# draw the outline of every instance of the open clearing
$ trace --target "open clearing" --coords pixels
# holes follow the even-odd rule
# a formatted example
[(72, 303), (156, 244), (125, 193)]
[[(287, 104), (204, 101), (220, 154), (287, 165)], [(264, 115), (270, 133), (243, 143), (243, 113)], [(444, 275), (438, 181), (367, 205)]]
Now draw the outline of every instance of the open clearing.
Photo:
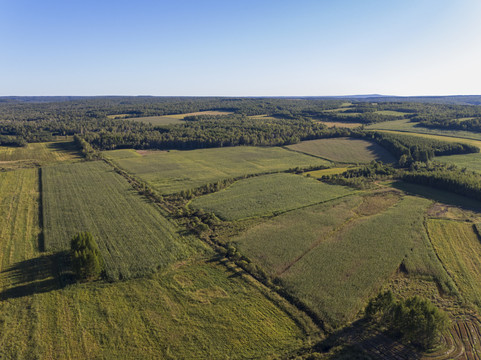
[(324, 169), (312, 171), (304, 173), (305, 176), (308, 176), (320, 179), (323, 176), (333, 175), (340, 174), (350, 169), (356, 169), (356, 167), (333, 167), (335, 168)]
[(276, 217), (252, 228), (232, 240), (247, 256), (266, 269), (270, 274), (280, 277), (287, 288), (330, 324), (335, 326), (353, 319), (369, 297), (375, 294), (386, 279), (403, 263), (410, 273), (431, 277), (443, 287), (450, 288), (449, 280), (430, 245), (423, 226), (424, 213), (431, 202), (425, 199), (408, 196), (399, 199), (399, 195), (391, 192), (386, 192), (375, 195), (362, 197), (355, 195), (290, 212)]
[(60, 141), (62, 142), (30, 143), (23, 147), (6, 147), (0, 146), (0, 165), (4, 165), (9, 162), (29, 162), (37, 165), (41, 165), (58, 162), (79, 160), (80, 156), (73, 142)]
[(289, 149), (312, 155), (321, 157), (335, 162), (352, 163), (367, 163), (373, 160), (380, 161), (386, 163), (390, 163), (395, 161), (394, 157), (385, 149), (377, 144), (365, 140), (344, 138), (335, 138), (333, 139), (324, 139), (304, 141), (297, 144), (287, 146)]
[(174, 261), (185, 257), (193, 251), (186, 241), (181, 241), (176, 234), (176, 229), (160, 213), (156, 208), (138, 195), (130, 186), (128, 182), (103, 162), (82, 163), (52, 166), (42, 169), (42, 179), (45, 245), (48, 251), (63, 251), (69, 249), (72, 236), (81, 231), (90, 231), (96, 238), (105, 261), (108, 275), (115, 279), (141, 275), (159, 268), (163, 268)]
[(112, 160), (125, 170), (143, 179), (161, 193), (168, 194), (194, 188), (223, 179), (237, 177), (249, 174), (255, 174), (282, 171), (292, 168), (325, 165), (329, 165), (329, 161), (294, 152), (278, 147), (265, 148), (261, 147), (243, 147), (216, 148), (182, 151), (175, 150), (169, 151), (152, 151), (142, 155), (134, 150), (117, 150), (102, 152), (106, 157)]
[(174, 124), (180, 124), (185, 122), (182, 119), (168, 116), (151, 116), (147, 117), (142, 117), (126, 118), (123, 120), (127, 120), (139, 122), (151, 124), (157, 126), (169, 125)]
[(191, 202), (191, 206), (215, 213), (220, 217), (226, 220), (236, 220), (249, 217), (267, 215), (326, 201), (353, 193), (352, 189), (346, 187), (326, 184), (316, 180), (292, 174), (281, 173), (254, 177), (238, 181), (225, 190), (199, 197)]
[(480, 240), (475, 231), (472, 223), (447, 220), (430, 219), (428, 222), (428, 229), (430, 237), (436, 252), (461, 292), (468, 301), (473, 304), (479, 309), (481, 309), (481, 289), (478, 287), (481, 282), (481, 245)]

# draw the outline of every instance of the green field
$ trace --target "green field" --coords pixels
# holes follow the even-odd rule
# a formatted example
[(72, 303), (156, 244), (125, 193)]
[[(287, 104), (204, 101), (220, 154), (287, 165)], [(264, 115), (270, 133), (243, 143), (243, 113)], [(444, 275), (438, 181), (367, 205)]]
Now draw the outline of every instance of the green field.
[(243, 147), (236, 147), (204, 149), (185, 151), (174, 150), (170, 151), (152, 151), (140, 153), (134, 150), (118, 150), (102, 152), (106, 157), (112, 160), (122, 168), (138, 176), (164, 195), (190, 189), (223, 179), (258, 173), (281, 171), (297, 167), (304, 167), (320, 165), (330, 165), (328, 161), (297, 153), (278, 147)]
[(476, 153), (472, 154), (454, 155), (436, 157), (435, 160), (446, 163), (453, 164), (461, 168), (465, 168), (472, 171), (481, 172), (481, 153)]
[(305, 176), (308, 176), (320, 179), (324, 176), (335, 175), (340, 174), (350, 169), (355, 169), (358, 167), (333, 167), (335, 168), (323, 169), (319, 170), (311, 171), (304, 173)]
[(438, 261), (427, 239), (423, 224), (424, 213), (431, 202), (421, 198), (406, 196), (399, 200), (399, 195), (388, 193), (364, 197), (356, 195), (287, 213), (252, 228), (231, 240), (239, 247), (240, 251), (265, 268), (270, 274), (280, 277), (288, 288), (331, 325), (336, 326), (354, 319), (369, 297), (373, 295), (403, 262), (410, 273), (428, 276), (438, 281), (442, 287), (453, 287)]
[(344, 138), (335, 138), (331, 139), (324, 139), (304, 141), (297, 144), (287, 146), (289, 149), (316, 156), (336, 162), (349, 163), (367, 163), (373, 160), (380, 161), (386, 163), (390, 163), (395, 161), (394, 157), (389, 152), (379, 145), (365, 140)]
[[(414, 122), (410, 122), (410, 120), (405, 119), (399, 120), (382, 122), (370, 125), (366, 127), (366, 129), (375, 130), (383, 130), (404, 132), (424, 134), (444, 136), (455, 138), (478, 140), (481, 140), (481, 134), (473, 132), (459, 130), (455, 130), (435, 129), (419, 126), (419, 123)], [(440, 140), (444, 140), (441, 137)], [(446, 141), (450, 140), (444, 139)]]
[[(65, 280), (58, 273), (60, 257), (56, 251), (40, 252), (42, 245), (40, 214), (39, 169), (31, 168), (0, 173), (0, 359), (85, 359), (196, 358), (203, 359), (226, 358), (268, 358), (287, 353), (302, 346), (305, 336), (302, 330), (285, 310), (291, 308), (288, 304), (246, 278), (239, 276), (219, 264), (201, 256), (164, 266), (163, 270), (144, 278), (111, 283), (99, 282), (66, 285)], [(125, 181), (103, 164), (94, 162), (51, 166), (42, 171), (46, 212), (55, 216), (56, 226), (69, 228), (56, 230), (68, 232), (81, 221), (90, 216), (100, 231), (116, 234), (111, 243), (125, 255), (127, 250), (139, 257), (145, 256), (138, 250), (150, 245), (143, 226), (156, 233), (164, 220), (157, 219), (156, 210), (128, 188)], [(131, 261), (130, 257), (114, 258), (119, 264)], [(139, 242), (133, 242), (132, 229), (135, 236), (146, 236)], [(138, 215), (150, 216), (157, 220), (151, 223)], [(122, 239), (122, 233), (131, 235), (127, 244)], [(68, 238), (57, 239), (68, 245)], [(160, 254), (159, 259), (164, 261), (167, 254)], [(130, 230), (120, 223), (132, 224)], [(60, 197), (52, 197), (53, 191), (50, 185)], [(59, 202), (52, 208), (52, 199)], [(172, 247), (165, 252), (176, 251)], [(73, 221), (67, 225), (62, 221)]]
[(292, 174), (281, 173), (269, 175), (259, 176), (238, 181), (225, 190), (199, 197), (191, 202), (191, 207), (200, 208), (213, 213), (226, 220), (236, 220), (256, 216), (268, 215), (326, 201), (352, 193), (351, 189), (341, 186), (329, 185), (313, 179)]
[(185, 257), (193, 251), (185, 240), (180, 239), (171, 223), (166, 220), (155, 207), (142, 198), (132, 189), (127, 181), (103, 162), (89, 162), (54, 166), (42, 168), (43, 211), (45, 243), (47, 251), (61, 251), (69, 249), (71, 237), (81, 231), (90, 231), (96, 238), (105, 261), (108, 275), (115, 279), (141, 275), (159, 268), (165, 268), (168, 264)]
[(432, 219), (428, 221), (428, 227), (430, 238), (439, 257), (450, 275), (453, 279), (460, 291), (469, 302), (481, 309), (481, 290), (479, 286), (481, 282), (481, 245), (480, 240), (473, 227), (473, 223), (448, 220), (436, 220)]
[(73, 142), (59, 141), (61, 142), (31, 143), (24, 147), (6, 147), (0, 146), (0, 166), (7, 165), (11, 162), (21, 163), (18, 165), (25, 165), (24, 162), (29, 162), (29, 164), (41, 165), (58, 162), (71, 161), (79, 160), (80, 156)]

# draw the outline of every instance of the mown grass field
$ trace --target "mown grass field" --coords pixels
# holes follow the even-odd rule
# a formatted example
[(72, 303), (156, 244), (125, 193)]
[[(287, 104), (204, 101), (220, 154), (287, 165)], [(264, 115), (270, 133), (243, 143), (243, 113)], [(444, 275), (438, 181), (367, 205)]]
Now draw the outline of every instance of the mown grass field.
[(476, 306), (478, 310), (481, 309), (481, 289), (479, 285), (481, 282), (481, 242), (473, 227), (473, 223), (448, 220), (430, 219), (428, 222), (428, 229), (431, 241), (439, 257), (465, 299)]
[[(0, 333), (2, 344), (0, 354), (2, 358), (123, 359), (143, 359), (147, 358), (170, 359), (218, 359), (228, 357), (233, 359), (250, 358), (265, 358), (287, 352), (301, 345), (303, 333), (293, 320), (266, 297), (263, 292), (214, 263), (198, 262), (181, 264), (153, 277), (114, 283), (81, 284), (24, 298), (10, 299), (0, 327), (6, 328), (7, 332)], [(23, 300), (31, 300), (29, 306), (24, 308)]]
[(79, 160), (80, 156), (73, 142), (61, 141), (59, 142), (35, 143), (30, 143), (23, 147), (6, 147), (0, 146), (0, 166), (6, 165), (10, 162), (29, 162), (37, 165), (41, 165), (58, 162), (72, 161)]
[[(481, 141), (481, 134), (473, 132), (459, 130), (455, 130), (433, 129), (420, 126), (415, 122), (411, 122), (406, 119), (400, 120), (382, 122), (367, 126), (366, 129), (375, 130), (379, 130), (414, 133), (438, 136), (437, 139), (446, 141), (450, 141), (449, 138), (461, 138), (452, 141), (461, 142), (462, 139)], [(479, 141), (476, 146), (480, 147)]]
[[(290, 306), (242, 276), (238, 276), (215, 261), (207, 261), (212, 254), (208, 249), (205, 258), (200, 254), (193, 258), (165, 266), (162, 271), (143, 278), (113, 283), (99, 282), (66, 285), (59, 274), (58, 253), (54, 251), (40, 251), (42, 241), (40, 215), (39, 169), (30, 168), (0, 173), (0, 359), (93, 359), (196, 358), (200, 359), (231, 358), (268, 358), (289, 352), (300, 347), (305, 339), (303, 331), (283, 309)], [(135, 243), (132, 235), (128, 244), (122, 243), (122, 233), (127, 228), (119, 226), (119, 220), (132, 225), (135, 232), (142, 236), (141, 226), (152, 226), (136, 216), (136, 206), (151, 207), (130, 190), (123, 194), (124, 184), (118, 185), (115, 180), (116, 174), (107, 171), (103, 163), (79, 163), (47, 168), (43, 175), (54, 176), (57, 183), (47, 182), (63, 195), (55, 207), (59, 220), (91, 216), (97, 227), (115, 227), (112, 245), (128, 246), (129, 251), (140, 256), (137, 248), (148, 245), (148, 238)], [(77, 182), (67, 189), (66, 183), (71, 183), (73, 177)], [(82, 208), (82, 198), (91, 203)], [(115, 258), (119, 263), (130, 258)], [(67, 226), (74, 226), (79, 224), (74, 221)], [(127, 208), (125, 202), (135, 205)], [(168, 253), (176, 249), (164, 249)], [(102, 219), (99, 209), (104, 211)], [(119, 191), (125, 199), (119, 198)]]
[(395, 161), (394, 157), (386, 150), (377, 144), (365, 140), (344, 138), (335, 138), (331, 139), (324, 139), (304, 141), (297, 144), (287, 146), (289, 149), (316, 156), (336, 162), (351, 163), (367, 163), (373, 160), (389, 163)]
[(362, 126), (362, 123), (346, 122), (341, 122), (323, 121), (318, 121), (321, 123), (327, 126), (328, 127), (348, 128), (354, 128)]
[(103, 162), (89, 162), (73, 164), (50, 166), (42, 169), (43, 210), (44, 232), (46, 249), (50, 251), (60, 251), (69, 249), (71, 237), (81, 231), (90, 231), (96, 238), (105, 261), (108, 275), (115, 279), (141, 275), (159, 268), (164, 268), (169, 264), (189, 255), (193, 250), (188, 242), (179, 238), (174, 227), (160, 213), (156, 208), (138, 195), (124, 178)]
[(366, 302), (399, 267), (402, 261), (410, 273), (427, 276), (437, 281), (443, 288), (452, 289), (453, 285), (439, 263), (426, 235), (423, 224), (424, 214), (431, 201), (421, 198), (405, 196), (400, 199), (398, 194), (388, 193), (364, 197), (356, 195), (290, 212), (258, 225), (232, 239), (242, 252), (267, 269), (270, 274), (280, 277), (289, 290), (302, 300), (331, 325), (336, 326), (353, 319)]
[(257, 174), (267, 172), (281, 171), (297, 167), (305, 167), (319, 165), (329, 165), (329, 161), (294, 152), (278, 147), (241, 147), (204, 149), (185, 151), (155, 151), (140, 153), (134, 150), (117, 150), (102, 152), (106, 157), (112, 160), (125, 170), (138, 176), (148, 183), (161, 193), (168, 194), (190, 189), (223, 179), (241, 176), (248, 174)]
[(213, 212), (221, 218), (227, 220), (235, 220), (257, 216), (268, 215), (317, 203), (352, 194), (352, 189), (343, 186), (329, 185), (313, 179), (292, 174), (281, 173), (259, 176), (238, 181), (225, 190), (202, 196), (194, 200), (189, 204), (194, 208), (204, 209), (209, 212)]

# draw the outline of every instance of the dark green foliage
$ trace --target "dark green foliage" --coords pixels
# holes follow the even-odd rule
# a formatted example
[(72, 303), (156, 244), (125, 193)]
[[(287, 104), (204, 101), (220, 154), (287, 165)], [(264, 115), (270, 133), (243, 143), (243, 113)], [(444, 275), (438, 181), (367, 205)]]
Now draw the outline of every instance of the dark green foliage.
[(479, 148), (471, 145), (451, 142), (446, 142), (432, 139), (406, 135), (381, 133), (382, 132), (372, 132), (366, 133), (355, 134), (358, 136), (370, 139), (377, 142), (380, 145), (384, 147), (395, 156), (399, 159), (399, 165), (403, 167), (409, 165), (413, 162), (418, 161), (425, 162), (430, 160), (435, 156), (459, 154), (475, 153), (479, 152)]
[(433, 347), (440, 333), (446, 330), (449, 324), (448, 318), (446, 314), (434, 306), (429, 300), (416, 296), (403, 300), (396, 301), (390, 290), (380, 294), (375, 298), (370, 300), (365, 310), (365, 315), (368, 320), (375, 322), (396, 334), (400, 335), (404, 341), (415, 344), (426, 350)]
[(366, 189), (372, 187), (374, 180), (381, 179), (396, 174), (396, 170), (389, 164), (384, 164), (380, 162), (373, 161), (369, 164), (358, 168), (348, 170), (340, 174), (326, 175), (322, 176), (321, 180), (333, 184), (344, 185), (360, 189)]
[(452, 192), (469, 197), (474, 199), (481, 200), (481, 176), (477, 173), (460, 169), (453, 165), (439, 164), (432, 164), (428, 166), (416, 163), (411, 166), (411, 171), (405, 172), (401, 175), (401, 179), (404, 181), (428, 186)]
[(71, 250), (72, 268), (78, 280), (93, 280), (98, 278), (104, 270), (104, 262), (98, 246), (93, 237), (89, 232), (80, 232), (73, 237), (71, 241)]

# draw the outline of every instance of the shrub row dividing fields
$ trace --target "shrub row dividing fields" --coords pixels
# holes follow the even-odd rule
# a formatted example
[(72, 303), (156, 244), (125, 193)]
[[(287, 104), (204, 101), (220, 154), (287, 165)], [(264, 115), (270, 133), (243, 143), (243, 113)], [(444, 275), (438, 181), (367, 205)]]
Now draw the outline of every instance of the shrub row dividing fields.
[(223, 179), (241, 176), (248, 174), (256, 174), (268, 172), (283, 171), (291, 168), (312, 166), (329, 165), (328, 161), (283, 149), (279, 147), (240, 147), (202, 149), (186, 151), (149, 151), (140, 153), (133, 150), (118, 150), (102, 152), (106, 157), (112, 160), (122, 168), (147, 182), (161, 193), (170, 194), (194, 188)]
[(69, 249), (71, 237), (81, 231), (90, 231), (96, 238), (105, 261), (108, 276), (115, 279), (141, 275), (167, 265), (192, 253), (191, 245), (180, 239), (176, 234), (176, 230), (160, 213), (155, 207), (140, 197), (130, 186), (128, 182), (103, 162), (87, 162), (46, 167), (42, 169), (43, 209), (44, 229), (46, 249), (50, 251), (60, 251)]
[(236, 220), (256, 216), (269, 215), (276, 212), (280, 212), (318, 203), (347, 195), (353, 192), (350, 188), (334, 185), (329, 185), (313, 179), (292, 174), (281, 173), (259, 176), (238, 181), (225, 190), (200, 197), (191, 201), (191, 206), (211, 212), (226, 220)]
[(393, 192), (371, 196), (363, 196), (355, 195), (283, 214), (252, 228), (232, 239), (241, 252), (266, 269), (271, 275), (280, 277), (286, 287), (331, 325), (336, 326), (354, 318), (359, 310), (365, 305), (365, 301), (376, 292), (395, 270), (403, 263), (410, 273), (428, 276), (436, 280), (443, 287), (450, 290), (453, 286), (438, 260), (427, 238), (423, 223), (425, 211), (431, 202), (421, 198), (405, 196), (400, 199)]
[(289, 149), (321, 157), (335, 162), (354, 163), (367, 163), (373, 160), (380, 161), (387, 163), (391, 163), (395, 161), (394, 157), (384, 148), (377, 144), (366, 140), (343, 138), (336, 138), (332, 139), (325, 139), (304, 141), (297, 144), (287, 146)]

